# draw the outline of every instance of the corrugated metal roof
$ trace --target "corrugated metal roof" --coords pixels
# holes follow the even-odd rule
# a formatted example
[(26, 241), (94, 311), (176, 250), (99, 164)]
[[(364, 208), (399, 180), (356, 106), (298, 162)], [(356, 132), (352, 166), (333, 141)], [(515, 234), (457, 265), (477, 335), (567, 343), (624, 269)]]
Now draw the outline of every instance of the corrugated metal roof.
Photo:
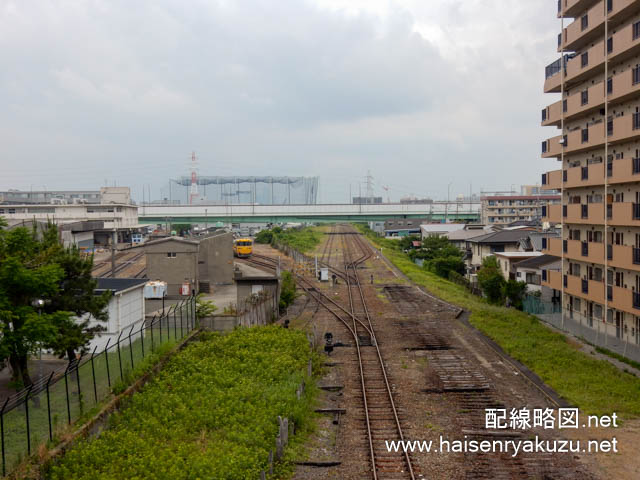
[(127, 278), (118, 278), (104, 277), (100, 277), (96, 279), (97, 281), (97, 286), (96, 291), (104, 291), (108, 290), (112, 291), (116, 293), (136, 286), (145, 284), (148, 279)]
[(469, 239), (470, 242), (475, 243), (485, 243), (489, 244), (504, 243), (518, 243), (523, 238), (527, 238), (532, 231), (519, 229), (517, 230), (504, 230), (483, 235)]

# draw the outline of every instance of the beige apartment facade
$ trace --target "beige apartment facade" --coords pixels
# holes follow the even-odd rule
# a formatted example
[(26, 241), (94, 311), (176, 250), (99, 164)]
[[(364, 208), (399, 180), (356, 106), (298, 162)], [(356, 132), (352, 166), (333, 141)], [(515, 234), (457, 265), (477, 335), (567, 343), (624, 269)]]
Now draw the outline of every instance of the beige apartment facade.
[(559, 204), (561, 199), (559, 195), (495, 195), (481, 197), (481, 223), (488, 225), (507, 225), (516, 221), (531, 221), (540, 220), (542, 215), (542, 207), (551, 204)]
[(557, 158), (560, 168), (542, 175), (543, 188), (561, 190), (561, 204), (543, 207), (543, 221), (562, 225), (562, 238), (550, 238), (544, 253), (561, 257), (561, 270), (543, 272), (542, 284), (559, 291), (562, 299), (563, 318), (578, 322), (613, 345), (640, 345), (640, 0), (559, 0), (558, 15), (562, 26), (558, 38), (559, 59), (546, 67), (544, 90), (561, 98), (542, 110), (542, 125), (557, 128), (559, 133), (542, 142), (542, 158)]

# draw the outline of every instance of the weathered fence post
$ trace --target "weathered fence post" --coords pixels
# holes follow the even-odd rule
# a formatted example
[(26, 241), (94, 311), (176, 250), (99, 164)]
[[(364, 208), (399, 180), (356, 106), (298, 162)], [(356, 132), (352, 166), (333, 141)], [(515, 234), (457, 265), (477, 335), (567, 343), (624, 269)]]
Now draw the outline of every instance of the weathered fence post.
[(143, 317), (143, 321), (141, 323), (140, 331), (141, 349), (142, 353), (142, 357), (143, 359), (145, 355), (144, 350), (144, 332), (143, 332), (145, 325), (145, 320)]
[(48, 418), (49, 432), (49, 437), (51, 442), (53, 440), (52, 431), (51, 411), (50, 400), (50, 391), (49, 389), (50, 383), (55, 372), (51, 372), (46, 384), (47, 407)]
[(5, 443), (4, 420), (4, 412), (9, 401), (9, 397), (7, 397), (0, 411), (0, 435), (1, 439), (2, 459), (2, 473), (4, 477), (6, 474), (6, 464)]
[(121, 331), (117, 341), (117, 351), (119, 363), (119, 371), (120, 369), (121, 380), (123, 380), (123, 374), (121, 357), (120, 342), (121, 337), (123, 332)]
[(132, 345), (132, 341), (131, 336), (133, 331), (134, 325), (132, 325), (128, 336), (129, 342), (130, 351), (131, 367), (133, 372), (134, 366), (133, 352)]
[(28, 402), (29, 400), (29, 396), (33, 388), (33, 384), (31, 384), (28, 389), (25, 398), (24, 402), (25, 408), (26, 426), (27, 434), (27, 447), (28, 455), (32, 454), (31, 453), (31, 446), (30, 429), (29, 406)]
[(108, 347), (111, 339), (109, 338), (105, 347), (104, 351), (106, 366), (107, 375), (108, 383), (109, 389), (111, 385), (110, 378), (110, 370), (108, 356)]
[(95, 353), (97, 349), (97, 345), (96, 345), (91, 355), (90, 359), (92, 371), (92, 375), (94, 392), (94, 397), (96, 405), (98, 403), (97, 392), (96, 379), (95, 372), (94, 359)]
[(153, 353), (154, 349), (154, 337), (153, 335), (154, 325), (156, 322), (156, 318), (155, 314), (152, 318), (150, 325), (151, 343), (151, 350)]

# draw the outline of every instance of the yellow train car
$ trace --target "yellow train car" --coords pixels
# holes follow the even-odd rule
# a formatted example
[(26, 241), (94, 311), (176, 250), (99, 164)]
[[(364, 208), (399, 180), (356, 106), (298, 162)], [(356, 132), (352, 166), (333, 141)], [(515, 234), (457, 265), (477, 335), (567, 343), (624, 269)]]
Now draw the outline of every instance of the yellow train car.
[(239, 238), (234, 240), (233, 247), (234, 256), (236, 257), (245, 258), (251, 256), (253, 248), (253, 243), (252, 239), (248, 238)]

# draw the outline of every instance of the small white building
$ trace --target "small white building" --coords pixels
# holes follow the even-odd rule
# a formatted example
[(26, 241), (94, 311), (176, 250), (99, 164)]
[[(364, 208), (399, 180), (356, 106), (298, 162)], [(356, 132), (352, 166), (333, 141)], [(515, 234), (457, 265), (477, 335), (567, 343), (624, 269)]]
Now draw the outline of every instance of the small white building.
[(550, 301), (554, 297), (558, 297), (558, 295), (554, 294), (553, 290), (545, 286), (542, 286), (542, 281), (548, 279), (543, 277), (547, 275), (549, 270), (561, 271), (561, 258), (551, 255), (545, 254), (543, 255), (524, 260), (515, 265), (516, 275), (516, 280), (527, 282), (527, 291), (532, 293), (537, 292), (541, 292), (541, 298), (546, 301)]
[(494, 253), (500, 267), (502, 273), (505, 279), (516, 279), (516, 271), (515, 269), (519, 263), (525, 260), (541, 256), (544, 255), (540, 252), (530, 251), (531, 252), (514, 251), (512, 252), (506, 252)]
[[(108, 311), (109, 317), (107, 322), (92, 321), (90, 326), (100, 325), (106, 329), (97, 334), (88, 346), (91, 353), (96, 346), (98, 352), (105, 348), (108, 341), (111, 346), (117, 341), (118, 337), (122, 332), (122, 338), (126, 338), (134, 325), (133, 333), (139, 332), (145, 317), (144, 289), (147, 279), (123, 278), (97, 278), (98, 284), (94, 294), (98, 295), (106, 291), (112, 291), (112, 296), (108, 305)], [(132, 340), (139, 335), (132, 335)]]
[(450, 233), (464, 229), (466, 225), (463, 223), (432, 223), (428, 224), (420, 224), (421, 236), (422, 239), (432, 236), (448, 236)]

